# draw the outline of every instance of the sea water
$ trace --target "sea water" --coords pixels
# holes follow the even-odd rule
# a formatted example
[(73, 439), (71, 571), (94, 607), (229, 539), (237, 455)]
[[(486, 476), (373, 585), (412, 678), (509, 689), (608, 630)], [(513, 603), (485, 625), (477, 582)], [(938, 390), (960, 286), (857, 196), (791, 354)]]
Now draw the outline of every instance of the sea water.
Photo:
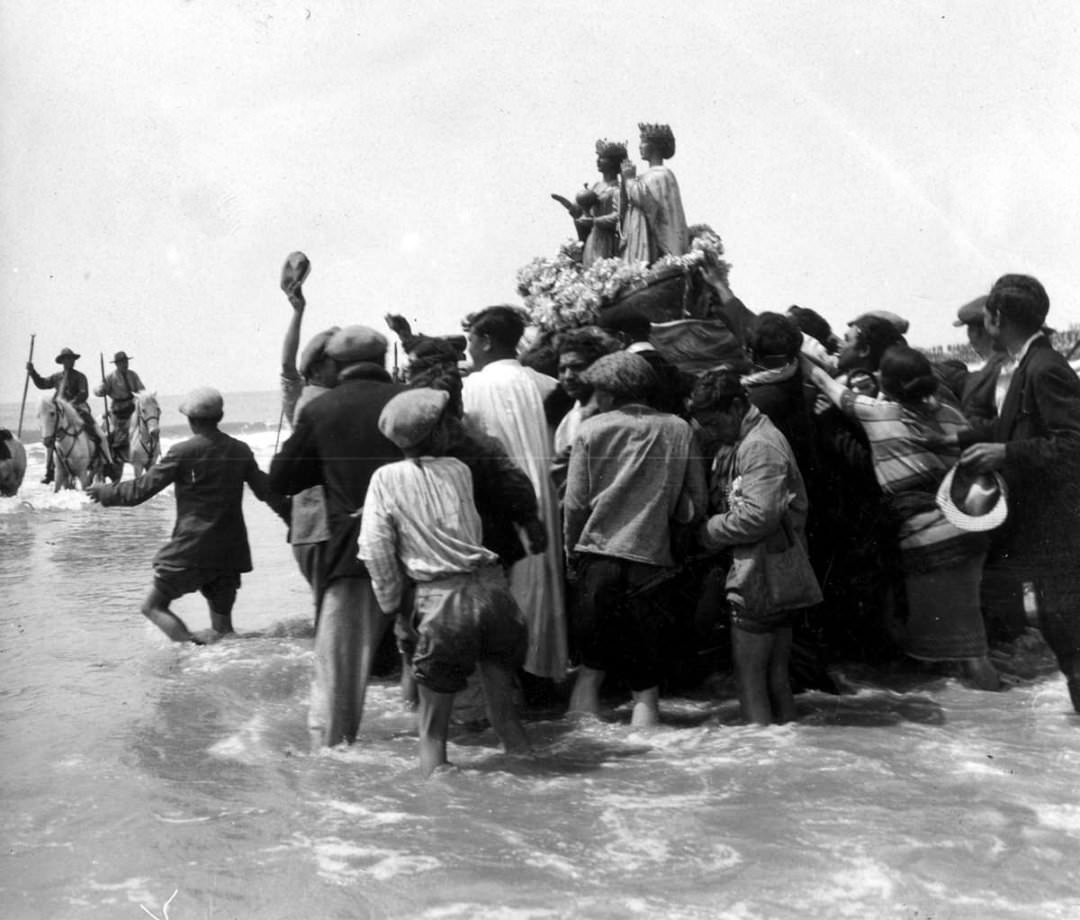
[[(449, 754), (457, 769), (422, 781), (417, 772), (415, 717), (402, 708), (393, 680), (379, 679), (371, 690), (359, 741), (353, 747), (309, 754), (305, 720), (312, 661), (312, 620), (308, 590), (292, 561), (281, 521), (249, 495), (244, 504), (256, 570), (245, 576), (233, 617), (241, 637), (203, 648), (173, 645), (137, 612), (150, 582), (152, 554), (168, 537), (175, 516), (171, 488), (137, 508), (99, 508), (78, 492), (54, 493), (41, 484), (44, 451), (29, 441), (30, 468), (19, 496), (0, 500), (0, 747), (4, 819), (0, 855), (0, 918), (320, 918), (740, 918), (1072, 918), (1080, 915), (1080, 728), (1059, 675), (1042, 665), (998, 695), (971, 690), (954, 680), (843, 670), (847, 695), (803, 694), (797, 724), (768, 728), (740, 726), (731, 693), (699, 693), (662, 700), (663, 728), (634, 730), (623, 706), (592, 722), (568, 722), (552, 709), (527, 713), (533, 756), (503, 756), (491, 731), (454, 730)], [(265, 470), (278, 437), (271, 393), (240, 416), (238, 398), (226, 397), (227, 428), (250, 443)], [(209, 626), (204, 602), (192, 594), (174, 605), (193, 629)], [(179, 422), (167, 426), (166, 441), (182, 436)]]

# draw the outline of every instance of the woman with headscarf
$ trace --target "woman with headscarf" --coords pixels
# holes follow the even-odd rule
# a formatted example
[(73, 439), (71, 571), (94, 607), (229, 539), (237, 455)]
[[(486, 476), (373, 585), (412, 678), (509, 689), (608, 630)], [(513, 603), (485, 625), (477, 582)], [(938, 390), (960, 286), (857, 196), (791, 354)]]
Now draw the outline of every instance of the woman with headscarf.
[(927, 662), (961, 662), (967, 677), (980, 689), (995, 690), (1000, 686), (999, 676), (989, 660), (986, 634), (980, 607), (980, 580), (987, 547), (986, 535), (961, 530), (948, 521), (934, 500), (939, 484), (961, 454), (955, 436), (971, 427), (959, 411), (934, 398), (939, 384), (927, 357), (905, 345), (893, 345), (884, 352), (880, 361), (879, 380), (883, 399), (857, 395), (814, 365), (809, 372), (812, 381), (848, 416), (858, 421), (869, 439), (876, 478), (899, 526), (898, 539), (906, 593), (907, 618), (899, 643), (908, 656)]

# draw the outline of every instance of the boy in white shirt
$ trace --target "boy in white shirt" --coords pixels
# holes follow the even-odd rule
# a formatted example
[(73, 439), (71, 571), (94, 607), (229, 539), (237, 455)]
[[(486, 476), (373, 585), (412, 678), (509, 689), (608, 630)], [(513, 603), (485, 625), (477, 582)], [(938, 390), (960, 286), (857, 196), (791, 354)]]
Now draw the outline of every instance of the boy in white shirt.
[[(380, 467), (374, 472), (365, 498), (358, 551), (371, 576), (373, 590), (384, 613), (397, 616), (399, 631), (416, 636), (412, 665), (420, 696), (419, 723), (421, 771), (426, 775), (447, 762), (446, 745), (454, 694), (462, 689), (475, 666), (480, 669), (490, 720), (508, 752), (528, 750), (528, 743), (513, 701), (514, 674), (524, 661), (528, 627), (510, 592), (497, 555), (482, 546), (480, 520), (474, 504), (471, 474), (462, 461), (443, 455), (447, 445), (444, 411), (450, 398), (446, 392), (422, 387), (398, 394), (386, 404), (379, 418), (379, 430), (404, 452), (406, 459)], [(413, 608), (401, 608), (406, 579), (416, 584)]]

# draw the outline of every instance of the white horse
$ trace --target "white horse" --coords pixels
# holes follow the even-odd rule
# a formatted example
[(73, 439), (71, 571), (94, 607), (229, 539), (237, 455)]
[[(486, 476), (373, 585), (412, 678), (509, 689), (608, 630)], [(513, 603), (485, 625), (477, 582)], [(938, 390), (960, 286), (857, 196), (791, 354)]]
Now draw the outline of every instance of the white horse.
[(161, 412), (155, 393), (143, 391), (134, 395), (135, 409), (130, 420), (129, 437), (129, 458), (136, 477), (140, 476), (144, 471), (155, 464), (160, 458), (160, 432), (159, 428)]
[(38, 413), (42, 437), (47, 442), (52, 439), (56, 467), (54, 491), (58, 491), (62, 488), (73, 488), (76, 481), (85, 489), (92, 479), (103, 477), (105, 469), (111, 462), (107, 446), (102, 442), (103, 455), (95, 450), (94, 442), (86, 431), (86, 422), (72, 404), (58, 396), (43, 398)]

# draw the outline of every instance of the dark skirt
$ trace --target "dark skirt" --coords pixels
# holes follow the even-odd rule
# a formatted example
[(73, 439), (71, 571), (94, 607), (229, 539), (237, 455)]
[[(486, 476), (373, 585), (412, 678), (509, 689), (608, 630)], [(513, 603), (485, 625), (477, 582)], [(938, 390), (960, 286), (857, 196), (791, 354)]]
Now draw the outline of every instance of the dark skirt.
[(980, 585), (985, 555), (965, 558), (956, 564), (926, 572), (910, 573), (905, 576), (908, 615), (901, 639), (901, 647), (911, 657), (931, 661), (944, 661), (981, 657), (989, 654), (980, 601)]

